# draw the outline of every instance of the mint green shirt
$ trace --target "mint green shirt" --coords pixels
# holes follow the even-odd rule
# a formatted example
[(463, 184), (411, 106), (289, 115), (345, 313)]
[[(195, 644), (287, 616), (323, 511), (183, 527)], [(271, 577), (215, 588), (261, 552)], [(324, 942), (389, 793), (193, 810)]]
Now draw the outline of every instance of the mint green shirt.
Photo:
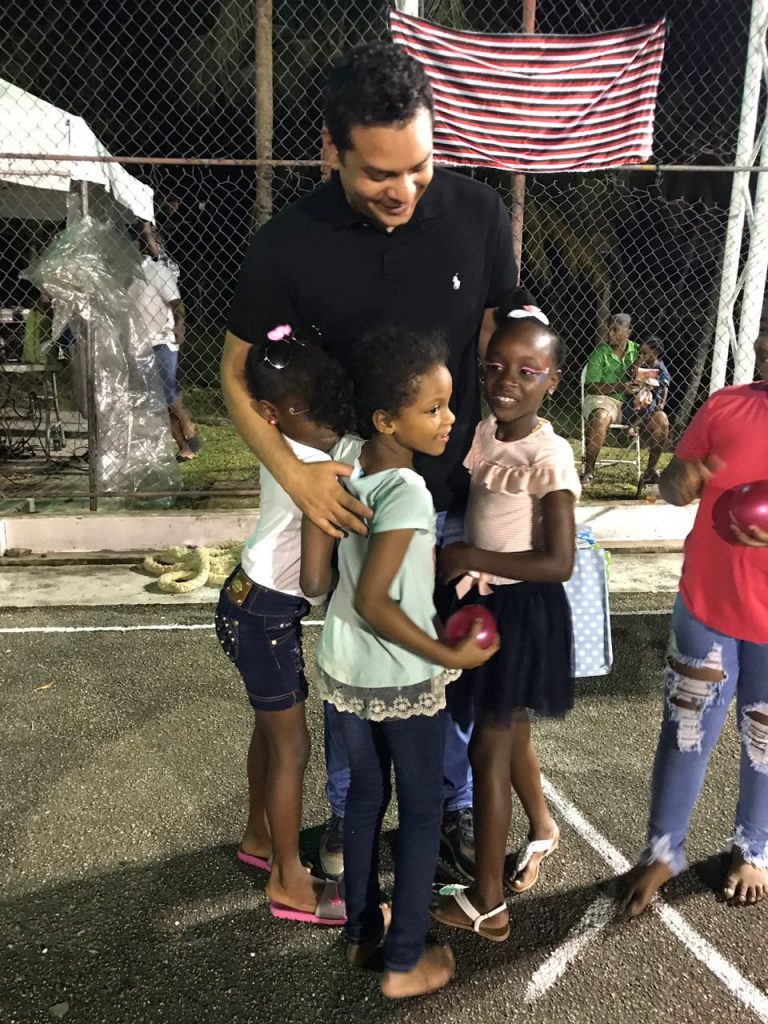
[[(340, 541), (338, 549), (339, 582), (331, 600), (317, 653), (319, 694), (340, 709), (373, 719), (409, 717), (414, 714), (432, 714), (445, 705), (444, 686), (455, 675), (375, 633), (354, 609), (355, 593), (367, 552), (368, 539), (352, 533)], [(369, 529), (371, 534), (407, 529), (415, 531), (389, 593), (409, 618), (431, 637), (435, 637), (434, 575), (435, 514), (432, 499), (422, 477), (411, 469), (393, 469), (365, 476), (358, 461), (345, 485), (356, 498), (374, 510)]]
[[(628, 340), (625, 354), (623, 359), (618, 359), (613, 350), (607, 343), (600, 343), (594, 350), (588, 360), (585, 379), (585, 385), (596, 383), (625, 383), (630, 369), (637, 359), (638, 344), (632, 340)], [(622, 389), (609, 396), (621, 402), (627, 397)]]

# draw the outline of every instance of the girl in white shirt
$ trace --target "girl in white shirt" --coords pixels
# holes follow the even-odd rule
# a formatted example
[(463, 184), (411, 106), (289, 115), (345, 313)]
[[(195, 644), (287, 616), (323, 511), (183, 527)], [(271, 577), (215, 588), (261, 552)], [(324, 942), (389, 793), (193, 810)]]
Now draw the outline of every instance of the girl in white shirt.
[[(301, 621), (311, 606), (300, 588), (301, 511), (263, 465), (260, 472), (261, 504), (258, 526), (244, 546), (240, 563), (224, 585), (216, 612), (216, 630), (221, 646), (240, 672), (255, 716), (247, 761), (250, 813), (238, 854), (241, 862), (270, 873), (266, 889), (272, 915), (279, 918), (318, 924), (344, 925), (345, 909), (336, 887), (311, 876), (299, 858), (303, 781), (310, 748), (304, 706), (308, 691), (301, 645)], [(271, 330), (262, 344), (251, 347), (246, 364), (246, 379), (258, 413), (281, 434), (298, 459), (307, 463), (344, 457), (336, 445), (352, 418), (352, 388), (342, 368), (311, 338), (282, 324)]]

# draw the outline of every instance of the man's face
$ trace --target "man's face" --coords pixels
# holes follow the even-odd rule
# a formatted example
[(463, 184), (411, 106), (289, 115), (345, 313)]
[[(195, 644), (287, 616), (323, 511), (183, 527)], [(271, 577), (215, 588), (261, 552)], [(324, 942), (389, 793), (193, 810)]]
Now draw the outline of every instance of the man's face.
[(760, 335), (755, 343), (756, 368), (759, 379), (764, 380), (768, 380), (768, 335)]
[(339, 172), (341, 183), (348, 201), (355, 210), (389, 230), (407, 223), (412, 217), (418, 202), (432, 179), (433, 173), (433, 127), (431, 115), (427, 109), (421, 109), (412, 120), (403, 125), (354, 127), (351, 132), (351, 147), (341, 155), (331, 140), (327, 139), (330, 166)]
[(624, 346), (628, 340), (630, 331), (630, 326), (620, 325), (614, 322), (611, 325), (608, 331), (609, 344), (615, 348), (620, 348)]

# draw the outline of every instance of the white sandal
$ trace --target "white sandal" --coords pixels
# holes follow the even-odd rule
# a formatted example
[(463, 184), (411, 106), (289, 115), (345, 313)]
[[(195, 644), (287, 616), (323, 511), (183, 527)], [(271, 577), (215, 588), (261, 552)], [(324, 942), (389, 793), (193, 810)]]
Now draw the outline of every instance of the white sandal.
[[(509, 875), (510, 888), (516, 893), (522, 893), (527, 891), (535, 885), (538, 880), (541, 864), (557, 850), (560, 840), (560, 829), (555, 825), (555, 834), (548, 839), (529, 841), (518, 853), (513, 869)], [(543, 854), (535, 867), (535, 872), (527, 884), (522, 889), (515, 884), (515, 879), (525, 870), (534, 854)]]
[[(495, 928), (487, 927), (483, 929), (484, 923), (506, 909), (506, 902), (503, 902), (489, 912), (484, 914), (479, 913), (469, 900), (462, 889), (458, 889), (440, 899), (446, 902), (440, 902), (431, 909), (431, 915), (439, 922), (449, 927), (453, 927), (463, 930), (470, 930), (484, 938), (496, 942), (503, 942), (510, 936), (510, 926), (508, 920), (504, 926)], [(440, 915), (441, 907), (446, 905), (447, 900), (453, 900), (465, 914), (468, 920), (467, 924), (460, 923)]]

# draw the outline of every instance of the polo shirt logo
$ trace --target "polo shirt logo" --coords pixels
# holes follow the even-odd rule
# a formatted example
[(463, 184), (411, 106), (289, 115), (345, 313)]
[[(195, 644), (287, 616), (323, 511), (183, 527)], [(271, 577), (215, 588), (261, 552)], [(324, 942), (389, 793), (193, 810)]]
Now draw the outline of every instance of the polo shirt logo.
[(459, 277), (458, 273), (454, 273), (452, 280), (452, 286), (455, 291), (459, 290), (461, 286), (461, 281)]

